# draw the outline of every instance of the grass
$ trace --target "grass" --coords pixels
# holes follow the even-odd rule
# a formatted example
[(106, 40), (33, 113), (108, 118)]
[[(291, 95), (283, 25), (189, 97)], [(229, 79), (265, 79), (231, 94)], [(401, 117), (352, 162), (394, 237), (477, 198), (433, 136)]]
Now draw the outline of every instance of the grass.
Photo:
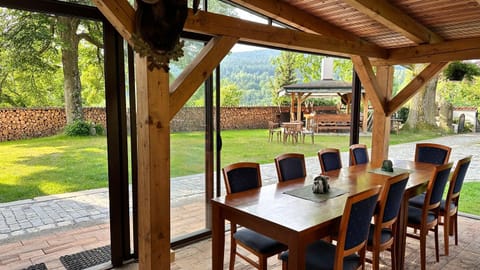
[[(54, 194), (98, 188), (107, 186), (107, 156), (106, 137), (76, 137), (54, 136), (52, 137), (24, 140), (0, 143), (0, 202), (6, 202)], [(307, 156), (315, 156), (318, 150), (328, 147), (338, 148), (342, 151), (348, 151), (349, 135), (316, 135), (315, 144), (310, 144), (310, 138), (306, 136), (306, 143), (292, 144), (274, 143), (267, 142), (268, 135), (266, 130), (230, 130), (222, 132), (223, 149), (221, 159), (223, 164), (228, 164), (240, 161), (252, 161), (262, 163), (271, 163), (276, 155), (287, 152), (296, 152), (303, 153)], [(187, 132), (171, 134), (171, 176), (176, 177), (204, 172), (205, 162), (205, 134), (201, 132)], [(480, 195), (480, 183), (465, 183), (465, 190), (461, 197), (460, 211), (480, 215), (480, 209), (476, 209), (476, 200)], [(402, 132), (398, 135), (392, 133), (390, 143), (397, 144), (428, 139), (440, 136), (435, 132), (410, 133)], [(371, 137), (360, 137), (360, 142), (366, 144), (371, 148)]]
[(473, 214), (479, 216), (480, 216), (480, 210), (478, 206), (478, 201), (480, 197), (480, 182), (467, 182), (463, 185), (460, 197), (459, 206), (459, 211), (465, 213)]
[(103, 187), (107, 185), (106, 137), (75, 137), (55, 136), (51, 137), (0, 143), (0, 172), (0, 202), (32, 198), (38, 196), (62, 193)]

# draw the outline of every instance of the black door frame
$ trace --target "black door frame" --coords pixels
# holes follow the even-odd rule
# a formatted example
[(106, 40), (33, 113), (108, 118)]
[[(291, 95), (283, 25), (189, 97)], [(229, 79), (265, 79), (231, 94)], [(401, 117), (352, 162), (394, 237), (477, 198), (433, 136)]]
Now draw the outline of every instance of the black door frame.
[[(105, 60), (104, 65), (107, 126), (107, 136), (108, 172), (110, 211), (110, 233), (112, 250), (111, 259), (113, 266), (119, 266), (136, 256), (136, 249), (131, 247), (130, 240), (129, 217), (128, 168), (128, 160), (125, 89), (125, 80), (123, 46), (123, 40), (99, 10), (95, 7), (52, 0), (0, 0), (0, 7), (43, 13), (75, 17), (102, 22), (104, 27), (104, 46)], [(134, 164), (132, 161), (132, 169)]]

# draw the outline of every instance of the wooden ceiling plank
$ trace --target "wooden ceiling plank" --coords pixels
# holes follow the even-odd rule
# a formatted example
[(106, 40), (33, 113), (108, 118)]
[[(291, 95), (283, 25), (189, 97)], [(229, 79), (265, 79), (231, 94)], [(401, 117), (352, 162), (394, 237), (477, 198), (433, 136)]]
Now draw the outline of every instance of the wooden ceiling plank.
[(440, 42), (444, 39), (421, 24), (400, 9), (386, 1), (370, 0), (342, 0), (358, 10), (392, 30), (400, 33), (411, 40), (417, 43), (436, 43)]
[(363, 86), (364, 86), (366, 93), (374, 108), (374, 110), (379, 110), (384, 114), (386, 110), (386, 104), (385, 97), (382, 93), (380, 86), (374, 73), (370, 62), (367, 57), (359, 56), (352, 56), (351, 59), (354, 65), (354, 68), (360, 79)]
[(219, 64), (224, 57), (229, 53), (230, 49), (234, 46), (238, 39), (238, 38), (226, 36), (212, 38), (196, 57), (184, 70), (170, 86), (170, 119), (172, 119), (198, 88), (208, 77)]
[(439, 62), (459, 60), (477, 59), (480, 58), (480, 38), (476, 38), (460, 39), (459, 40), (445, 41), (441, 43), (433, 44), (429, 44), (388, 50), (390, 56), (386, 59), (372, 59), (372, 63), (376, 65), (387, 65), (413, 63), (422, 63)]
[(314, 34), (257, 23), (247, 21), (223, 15), (199, 11), (194, 16), (190, 10), (184, 29), (186, 31), (210, 35), (230, 36), (235, 35), (242, 41), (260, 45), (277, 47), (287, 49), (297, 50), (314, 53), (329, 54), (348, 57), (351, 55), (358, 55), (383, 58), (387, 57), (386, 50), (378, 46), (364, 43), (338, 39)]
[(133, 7), (129, 4), (127, 0), (92, 0), (96, 6), (120, 34), (120, 35), (132, 45), (131, 40), (131, 36), (135, 31), (135, 11)]
[(361, 39), (350, 32), (344, 30), (307, 12), (289, 4), (288, 2), (273, 0), (264, 0), (260, 1), (256, 0), (230, 0), (230, 2), (240, 5), (258, 13), (261, 14), (285, 24), (304, 31), (324, 35), (331, 37), (358, 42), (362, 42)]
[(395, 112), (404, 104), (417, 93), (419, 89), (424, 86), (427, 82), (441, 71), (449, 62), (440, 62), (438, 63), (432, 63), (429, 65), (421, 72), (406, 86), (402, 90), (398, 92), (396, 96), (388, 102), (387, 107), (388, 108), (386, 113), (388, 117)]

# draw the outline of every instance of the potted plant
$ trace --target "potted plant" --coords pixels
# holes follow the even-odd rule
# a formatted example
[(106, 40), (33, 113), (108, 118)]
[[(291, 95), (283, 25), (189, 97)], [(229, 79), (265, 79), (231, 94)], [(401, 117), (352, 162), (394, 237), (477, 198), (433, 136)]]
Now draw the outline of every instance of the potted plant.
[(454, 81), (462, 81), (465, 76), (467, 80), (471, 81), (473, 78), (473, 76), (477, 76), (480, 75), (480, 68), (476, 65), (472, 63), (467, 63), (459, 61), (455, 61), (455, 62), (450, 63), (447, 68), (443, 71), (443, 73), (447, 80)]

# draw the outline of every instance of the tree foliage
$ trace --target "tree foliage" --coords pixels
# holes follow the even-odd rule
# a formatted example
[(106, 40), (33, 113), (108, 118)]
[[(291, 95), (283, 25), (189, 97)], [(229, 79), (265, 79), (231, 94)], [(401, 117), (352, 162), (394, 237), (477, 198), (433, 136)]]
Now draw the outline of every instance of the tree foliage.
[(279, 96), (278, 92), (283, 86), (295, 83), (297, 82), (296, 72), (295, 67), (296, 61), (296, 57), (295, 53), (290, 52), (286, 51), (282, 51), (278, 57), (272, 59), (272, 64), (275, 65), (275, 74), (274, 78), (270, 80), (270, 88), (272, 96), (272, 100), (275, 105), (280, 105), (289, 104), (289, 99), (286, 97)]
[[(102, 104), (104, 99), (103, 66), (102, 35), (102, 28), (100, 22), (93, 22), (71, 17), (64, 17), (16, 10), (0, 9), (0, 30), (2, 34), (0, 38), (0, 43), (2, 47), (0, 63), (0, 106), (5, 107), (60, 106), (74, 103), (81, 114), (83, 105), (95, 105)], [(82, 119), (83, 115), (67, 116), (67, 120)], [(81, 4), (91, 3), (90, 1), (70, 0), (69, 2)], [(82, 99), (82, 89), (87, 89), (85, 94), (88, 98)], [(85, 87), (80, 83), (83, 78)]]
[(226, 80), (222, 80), (220, 93), (221, 101), (221, 106), (224, 107), (230, 107), (239, 106), (242, 97), (242, 93), (237, 86), (237, 85), (230, 82)]

